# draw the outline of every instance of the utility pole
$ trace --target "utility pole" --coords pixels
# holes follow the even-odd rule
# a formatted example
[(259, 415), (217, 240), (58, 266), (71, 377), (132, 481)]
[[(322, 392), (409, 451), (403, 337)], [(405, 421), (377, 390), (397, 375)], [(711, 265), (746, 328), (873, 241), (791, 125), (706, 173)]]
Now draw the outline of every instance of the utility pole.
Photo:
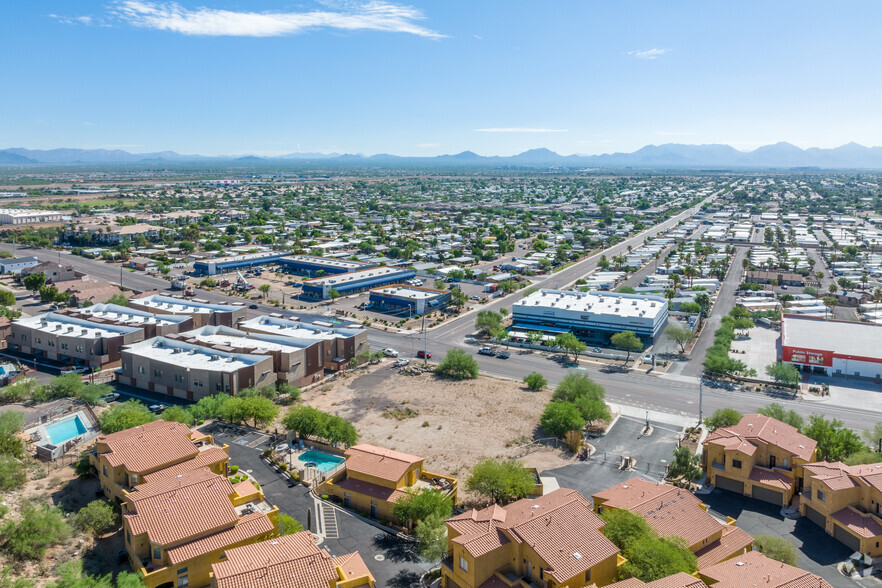
[(427, 328), (426, 317), (424, 313), (423, 318), (424, 346), (423, 352), (424, 350), (424, 365), (427, 365), (428, 358), (427, 337)]
[[(698, 424), (700, 427), (702, 420), (702, 408), (703, 392), (702, 381), (700, 378), (699, 387), (699, 415)], [(879, 441), (882, 443), (882, 440)]]

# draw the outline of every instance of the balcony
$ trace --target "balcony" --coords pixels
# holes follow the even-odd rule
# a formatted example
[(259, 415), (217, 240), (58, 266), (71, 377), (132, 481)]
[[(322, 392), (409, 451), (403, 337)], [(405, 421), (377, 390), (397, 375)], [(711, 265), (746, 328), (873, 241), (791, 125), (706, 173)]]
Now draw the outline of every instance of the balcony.
[(714, 461), (711, 465), (712, 467), (713, 468), (721, 471), (725, 471), (725, 464)]
[(448, 569), (451, 573), (454, 572), (454, 560), (452, 556), (449, 556), (441, 560), (441, 565)]
[(425, 488), (429, 488), (438, 490), (447, 495), (452, 495), (456, 493), (457, 489), (457, 482), (456, 478), (441, 475), (430, 472), (423, 471), (420, 477), (412, 487), (418, 490)]

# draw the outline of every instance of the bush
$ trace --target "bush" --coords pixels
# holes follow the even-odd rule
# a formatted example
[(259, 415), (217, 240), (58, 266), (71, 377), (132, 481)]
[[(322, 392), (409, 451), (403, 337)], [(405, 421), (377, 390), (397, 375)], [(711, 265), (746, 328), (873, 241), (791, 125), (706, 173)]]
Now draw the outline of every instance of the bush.
[(530, 390), (536, 391), (540, 391), (547, 386), (547, 381), (545, 377), (541, 374), (537, 372), (532, 372), (523, 378), (524, 382)]
[(764, 535), (759, 535), (754, 538), (753, 548), (771, 559), (793, 566), (797, 566), (797, 551), (792, 542), (785, 538), (776, 536)]
[(303, 531), (303, 527), (299, 521), (284, 513), (280, 513), (278, 521), (279, 523), (279, 535), (283, 536)]
[(727, 427), (737, 425), (740, 421), (743, 415), (734, 409), (729, 408), (717, 409), (709, 418), (704, 419), (704, 423), (711, 432), (721, 427)]
[(92, 472), (92, 468), (90, 460), (90, 451), (86, 450), (80, 452), (79, 457), (74, 467), (76, 475), (80, 477), (88, 477)]
[(0, 412), (0, 455), (15, 457), (22, 457), (24, 454), (24, 446), (22, 441), (17, 435), (24, 425), (24, 416), (20, 411), (8, 411)]
[(100, 414), (99, 420), (103, 434), (109, 434), (124, 430), (156, 420), (155, 416), (151, 414), (146, 406), (138, 401), (133, 399), (113, 406)]
[(70, 536), (70, 529), (65, 521), (62, 512), (56, 508), (43, 505), (26, 504), (22, 508), (20, 521), (8, 521), (0, 530), (0, 536), (5, 542), (3, 548), (11, 557), (21, 560), (42, 558), (50, 546), (61, 543)]
[(438, 365), (434, 370), (437, 375), (448, 377), (458, 380), (471, 379), (476, 379), (479, 375), (479, 367), (475, 358), (469, 355), (464, 351), (460, 349), (448, 349), (446, 356)]
[(8, 455), (0, 455), (0, 491), (5, 491), (14, 490), (24, 485), (27, 480), (26, 470), (23, 463), (18, 459)]
[(504, 504), (527, 496), (533, 488), (535, 482), (531, 473), (523, 467), (522, 463), (515, 460), (500, 461), (489, 458), (479, 462), (473, 467), (470, 475), (466, 482), (466, 488), (470, 491), (488, 498), (494, 502)]
[(687, 547), (684, 540), (678, 537), (664, 538), (645, 536), (637, 540), (630, 548), (625, 556), (628, 560), (622, 567), (622, 576), (627, 577), (634, 577), (646, 582), (651, 582), (681, 572), (691, 574), (697, 570), (697, 558)]
[(230, 467), (230, 471), (232, 474), (236, 474), (238, 471), (239, 470), (239, 466), (237, 465), (233, 465), (231, 466)]
[(553, 401), (546, 404), (545, 408), (540, 418), (540, 425), (546, 434), (557, 437), (562, 438), (571, 431), (577, 431), (582, 429), (586, 423), (585, 419), (582, 417), (578, 406), (571, 402), (565, 401), (561, 402)]
[(685, 445), (674, 449), (673, 459), (668, 470), (668, 476), (671, 478), (681, 478), (690, 482), (701, 478), (703, 474), (700, 464), (700, 456), (693, 454)]
[(104, 534), (117, 527), (119, 523), (119, 518), (118, 514), (112, 505), (104, 500), (94, 500), (77, 512), (74, 519), (75, 526), (81, 530), (97, 536)]
[(185, 408), (180, 406), (174, 405), (163, 411), (160, 418), (163, 420), (171, 422), (178, 422), (188, 426), (192, 426), (194, 422), (194, 419), (191, 413)]

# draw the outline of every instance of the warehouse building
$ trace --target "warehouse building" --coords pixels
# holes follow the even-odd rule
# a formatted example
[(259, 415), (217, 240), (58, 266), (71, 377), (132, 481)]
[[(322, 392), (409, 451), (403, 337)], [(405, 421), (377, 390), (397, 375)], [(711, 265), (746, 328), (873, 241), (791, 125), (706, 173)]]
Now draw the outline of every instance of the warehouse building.
[(350, 272), (376, 267), (376, 264), (340, 259), (307, 255), (295, 255), (280, 258), (278, 264), (286, 270), (299, 275), (315, 276), (344, 274)]
[(272, 357), (267, 355), (248, 354), (223, 351), (164, 337), (157, 337), (123, 347), (118, 381), (122, 384), (191, 401), (197, 401), (204, 397), (220, 393), (236, 395), (241, 389), (275, 384), (276, 380)]
[(370, 290), (369, 302), (379, 309), (397, 313), (420, 315), (443, 308), (450, 302), (451, 292), (426, 288), (414, 287), (401, 284), (395, 284), (390, 286)]
[(0, 225), (20, 225), (37, 223), (60, 222), (64, 220), (64, 213), (45, 210), (0, 208)]
[(29, 268), (39, 265), (40, 263), (37, 257), (30, 256), (28, 257), (13, 258), (0, 260), (0, 273), (5, 274), (14, 274), (19, 273), (23, 270)]
[(120, 359), (120, 350), (123, 345), (136, 343), (144, 339), (144, 330), (139, 327), (114, 324), (87, 320), (59, 313), (50, 312), (32, 317), (22, 317), (13, 321), (8, 341), (9, 348), (37, 358), (45, 358), (56, 361), (74, 363), (96, 369), (115, 366)]
[(304, 282), (302, 290), (304, 296), (319, 299), (331, 299), (329, 292), (333, 290), (342, 295), (351, 294), (379, 287), (404, 281), (414, 277), (415, 273), (414, 269), (386, 266), (382, 266), (331, 276), (311, 279)]
[(298, 387), (306, 386), (324, 377), (324, 342), (315, 338), (299, 338), (285, 335), (252, 333), (223, 326), (205, 326), (200, 328), (168, 337), (177, 340), (182, 340), (191, 343), (226, 352), (243, 353), (254, 355), (270, 355), (273, 359), (273, 368), (276, 374), (277, 380), (286, 382)]
[(612, 335), (626, 330), (634, 332), (645, 345), (651, 345), (664, 330), (668, 316), (668, 303), (663, 297), (591, 291), (579, 292), (543, 289), (529, 295), (514, 303), (512, 308), (513, 318), (513, 329), (519, 331), (538, 331), (551, 334), (571, 332), (584, 341), (592, 343), (607, 344)]
[(804, 371), (829, 375), (870, 379), (878, 383), (882, 382), (882, 347), (879, 343), (882, 339), (882, 324), (834, 320), (802, 315), (785, 314), (782, 318), (781, 335), (781, 360), (795, 365)]
[(198, 275), (213, 275), (227, 273), (242, 269), (246, 269), (269, 263), (275, 263), (288, 254), (284, 252), (270, 251), (266, 252), (221, 257), (199, 260), (194, 263), (194, 272)]
[(308, 341), (321, 342), (321, 364), (324, 369), (333, 370), (344, 369), (350, 360), (357, 357), (364, 352), (370, 352), (367, 330), (359, 327), (338, 327), (321, 321), (305, 322), (295, 319), (284, 318), (279, 315), (257, 317), (239, 322), (238, 328), (249, 333), (260, 333), (274, 335), (281, 335), (299, 340), (305, 344)]
[(245, 317), (246, 311), (244, 304), (217, 304), (193, 298), (188, 299), (155, 294), (144, 297), (131, 299), (129, 303), (131, 307), (151, 313), (160, 314), (183, 315), (189, 316), (193, 319), (194, 327), (209, 325), (235, 326), (237, 322)]

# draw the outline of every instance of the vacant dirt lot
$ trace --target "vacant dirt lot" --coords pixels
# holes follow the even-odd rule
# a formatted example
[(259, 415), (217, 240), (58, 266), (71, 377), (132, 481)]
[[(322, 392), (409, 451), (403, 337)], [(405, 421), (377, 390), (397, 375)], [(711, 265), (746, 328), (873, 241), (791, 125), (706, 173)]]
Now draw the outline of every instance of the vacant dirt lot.
[[(369, 372), (340, 381), (329, 387), (319, 387), (304, 393), (304, 401), (319, 409), (336, 414), (352, 422), (360, 433), (362, 442), (379, 445), (424, 457), (428, 471), (455, 475), (463, 479), (473, 464), (485, 457), (512, 457), (515, 453), (515, 447), (534, 437), (544, 405), (550, 400), (551, 391), (533, 392), (516, 383), (484, 377), (475, 380), (459, 382), (438, 379), (430, 373), (417, 376), (400, 375), (386, 364)], [(542, 470), (561, 466), (573, 460), (565, 451), (541, 450), (521, 458), (527, 465)]]

